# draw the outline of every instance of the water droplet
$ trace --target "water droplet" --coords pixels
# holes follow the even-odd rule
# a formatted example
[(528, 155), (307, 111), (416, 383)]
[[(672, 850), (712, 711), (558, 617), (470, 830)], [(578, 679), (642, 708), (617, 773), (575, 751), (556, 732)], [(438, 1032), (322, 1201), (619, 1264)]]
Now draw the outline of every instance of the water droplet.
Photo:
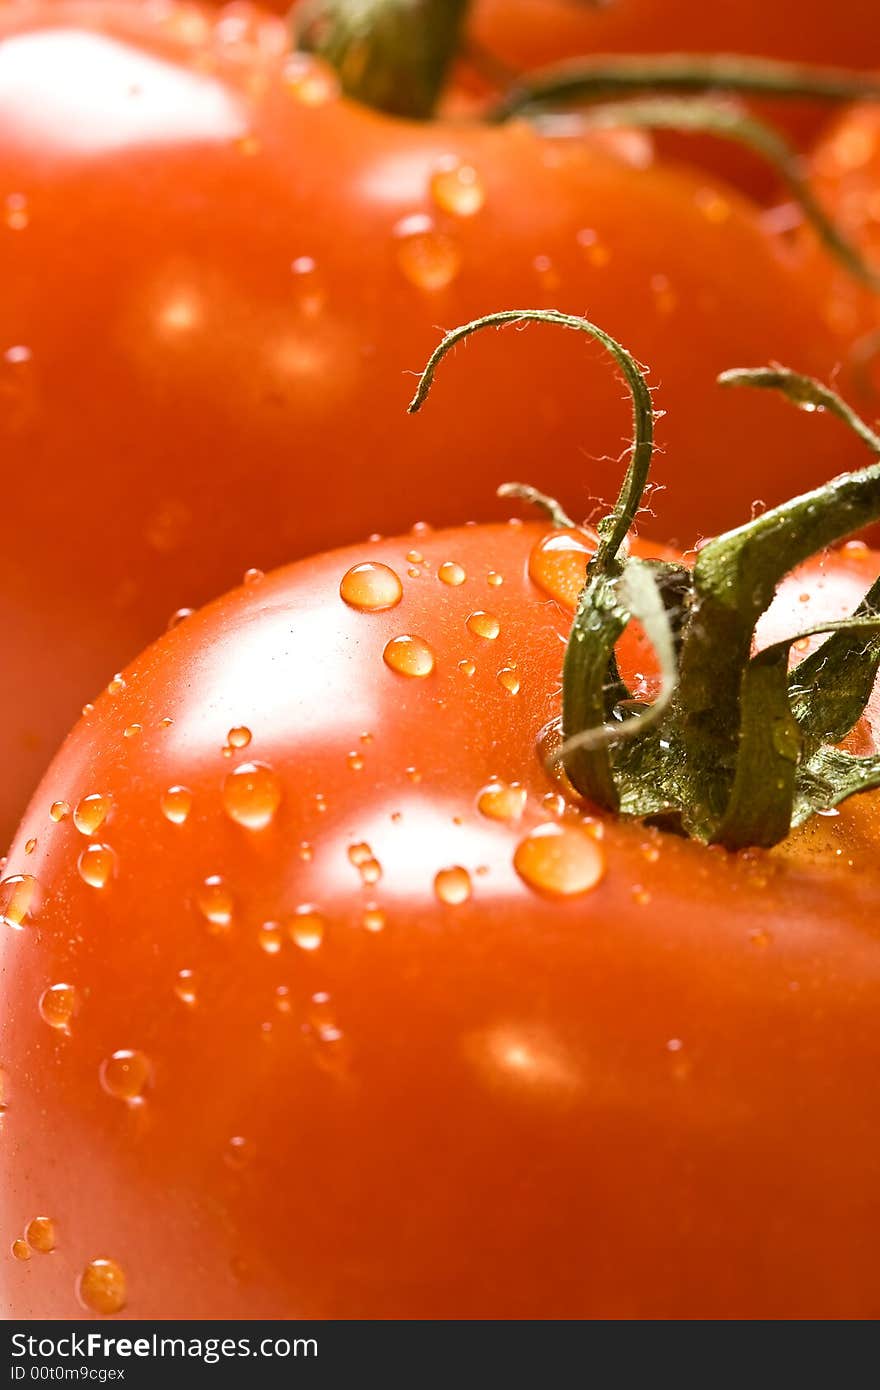
[(498, 572), (494, 571), (490, 571), (487, 576), (487, 583), (493, 587), (500, 587), (504, 581), (503, 576)]
[(842, 552), (848, 559), (861, 561), (867, 559), (870, 554), (870, 549), (865, 541), (856, 539), (846, 542), (842, 547)]
[(467, 627), (475, 635), (488, 640), (493, 640), (497, 638), (500, 632), (500, 624), (498, 618), (491, 614), (483, 611), (476, 611), (467, 618)]
[(133, 723), (125, 728), (122, 735), (126, 738), (130, 738), (135, 737), (141, 733), (143, 726), (139, 723)]
[(13, 1256), (20, 1261), (28, 1261), (31, 1257), (31, 1251), (26, 1241), (17, 1238), (12, 1244), (11, 1249)]
[(78, 1282), (78, 1293), (81, 1303), (87, 1308), (102, 1315), (110, 1315), (118, 1312), (125, 1306), (127, 1294), (126, 1279), (123, 1269), (114, 1261), (104, 1258), (95, 1258), (87, 1265)]
[(352, 751), (347, 754), (346, 762), (349, 768), (353, 771), (359, 771), (363, 770), (365, 763), (364, 757), (358, 751)]
[(310, 842), (306, 841), (301, 841), (298, 847), (299, 857), (305, 862), (310, 862), (313, 858), (314, 851)]
[(287, 928), (290, 939), (303, 950), (312, 951), (319, 947), (323, 939), (326, 926), (326, 920), (318, 908), (310, 904), (305, 904), (298, 907), (295, 912), (287, 921)]
[(715, 225), (719, 225), (727, 221), (731, 215), (732, 209), (730, 202), (715, 190), (710, 188), (705, 188), (697, 191), (695, 201), (706, 220)]
[(25, 1233), (26, 1239), (31, 1248), (41, 1253), (50, 1253), (55, 1249), (57, 1241), (55, 1226), (51, 1218), (44, 1216), (36, 1216), (28, 1223)]
[(518, 782), (508, 783), (498, 780), (493, 780), (480, 791), (477, 798), (477, 805), (480, 813), (490, 819), (506, 822), (516, 821), (520, 819), (525, 809), (527, 796), (525, 788)]
[(237, 823), (251, 830), (263, 829), (271, 823), (280, 804), (282, 793), (280, 779), (272, 768), (262, 762), (247, 762), (233, 769), (225, 779), (223, 789), (223, 805), (228, 815)]
[(409, 564), (418, 565), (423, 563), (424, 558), (421, 552), (412, 548), (405, 557)]
[(126, 682), (123, 676), (117, 672), (111, 679), (107, 687), (107, 693), (114, 695), (121, 692), (126, 689)]
[(162, 795), (160, 804), (162, 812), (166, 819), (174, 824), (183, 824), (187, 819), (191, 811), (193, 800), (193, 795), (190, 789), (182, 785), (174, 785), (166, 790)]
[(437, 872), (434, 881), (434, 890), (437, 897), (440, 901), (448, 905), (458, 905), (468, 900), (472, 893), (472, 886), (470, 876), (466, 870), (460, 866), (454, 866)]
[(25, 195), (21, 193), (12, 193), (7, 195), (4, 202), (5, 220), (7, 226), (10, 230), (19, 231), (24, 229), (28, 226), (29, 220), (28, 201)]
[(292, 1011), (292, 1001), (290, 997), (290, 989), (286, 986), (282, 985), (275, 988), (275, 1006), (278, 1012), (289, 1015)]
[(108, 795), (94, 793), (80, 800), (73, 813), (73, 818), (76, 828), (84, 835), (88, 836), (94, 834), (104, 822), (112, 807), (112, 798)]
[(434, 654), (427, 642), (418, 636), (408, 635), (401, 635), (388, 642), (383, 653), (383, 659), (389, 668), (401, 675), (422, 678), (427, 676), (434, 670)]
[(195, 974), (192, 969), (182, 969), (177, 974), (174, 987), (174, 991), (180, 1001), (190, 1007), (195, 1005), (197, 1001)]
[(382, 875), (382, 869), (378, 860), (374, 858), (370, 858), (359, 865), (359, 870), (362, 880), (365, 885), (371, 886), (377, 883), (380, 879)]
[(339, 98), (341, 88), (338, 76), (330, 65), (313, 55), (297, 52), (288, 57), (283, 68), (283, 79), (288, 89), (298, 102), (310, 107), (323, 106)]
[(539, 892), (552, 896), (570, 896), (584, 893), (596, 887), (604, 873), (605, 865), (604, 854), (595, 838), (579, 825), (549, 823), (536, 828), (521, 841), (514, 854), (514, 866), (524, 881)]
[(405, 218), (394, 227), (394, 234), (397, 240), (397, 262), (407, 280), (419, 289), (429, 292), (438, 292), (448, 287), (455, 279), (461, 267), (460, 251), (450, 236), (437, 230), (431, 218), (422, 213)]
[(89, 717), (94, 711), (94, 703), (88, 702), (82, 706), (82, 712), (83, 717)]
[(574, 611), (580, 593), (585, 583), (587, 567), (596, 549), (596, 541), (588, 532), (568, 530), (552, 533), (542, 538), (530, 552), (528, 570), (531, 580), (545, 593), (568, 609)]
[(340, 582), (340, 596), (348, 606), (362, 612), (383, 611), (394, 607), (401, 601), (403, 590), (401, 580), (394, 570), (384, 564), (376, 562), (364, 562), (349, 569)]
[(25, 846), (25, 855), (32, 855), (37, 846), (37, 839), (33, 837), (26, 841)]
[(459, 162), (454, 156), (443, 160), (431, 178), (430, 189), (432, 198), (440, 210), (453, 216), (470, 218), (481, 210), (485, 202), (485, 189), (479, 175), (473, 166)]
[(376, 933), (384, 929), (386, 922), (385, 913), (381, 908), (374, 904), (368, 904), (363, 913), (362, 920), (363, 927), (369, 932)]
[(252, 567), (246, 570), (243, 576), (243, 585), (248, 586), (257, 584), (265, 577), (264, 572), (260, 568)]
[(208, 922), (217, 928), (226, 929), (231, 925), (234, 907), (232, 895), (223, 878), (218, 875), (212, 875), (205, 879), (197, 898), (198, 907)]
[(369, 860), (374, 856), (370, 847), (365, 841), (349, 846), (348, 852), (348, 856), (351, 863), (358, 867)]
[(273, 921), (269, 921), (262, 924), (258, 931), (258, 943), (263, 951), (271, 955), (280, 953), (283, 942), (280, 923)]
[(79, 996), (76, 987), (67, 983), (56, 983), (44, 990), (39, 1000), (39, 1011), (42, 1018), (49, 1026), (64, 1032), (69, 1033), (69, 1025), (79, 1006)]
[(102, 1062), (99, 1072), (102, 1087), (111, 1097), (128, 1102), (139, 1101), (150, 1079), (151, 1068), (148, 1058), (140, 1050), (120, 1049)]
[(497, 679), (502, 688), (506, 690), (508, 694), (515, 695), (519, 693), (520, 687), (520, 679), (515, 669), (510, 667), (505, 667), (500, 670), (497, 675)]
[(464, 569), (460, 564), (450, 561), (446, 561), (441, 564), (438, 570), (438, 577), (443, 583), (452, 587), (456, 587), (464, 583), (467, 577)]
[(58, 823), (65, 819), (70, 813), (70, 806), (68, 802), (61, 800), (52, 803), (49, 814), (52, 821)]
[(193, 615), (195, 611), (192, 607), (181, 607), (174, 611), (168, 620), (167, 629), (169, 631), (173, 630)]
[(458, 668), (466, 677), (471, 678), (475, 674), (476, 668), (475, 663), (469, 659), (464, 659), (458, 663)]
[(252, 734), (250, 729), (245, 726), (236, 726), (229, 730), (227, 736), (227, 746), (234, 749), (242, 749), (248, 746), (252, 739)]
[(97, 889), (103, 889), (111, 879), (115, 868), (116, 857), (114, 852), (107, 844), (91, 843), (84, 848), (78, 859), (78, 868), (80, 876), (85, 883)]
[(224, 1156), (224, 1160), (228, 1166), (236, 1170), (241, 1170), (252, 1162), (256, 1154), (256, 1147), (252, 1140), (237, 1135), (230, 1139)]

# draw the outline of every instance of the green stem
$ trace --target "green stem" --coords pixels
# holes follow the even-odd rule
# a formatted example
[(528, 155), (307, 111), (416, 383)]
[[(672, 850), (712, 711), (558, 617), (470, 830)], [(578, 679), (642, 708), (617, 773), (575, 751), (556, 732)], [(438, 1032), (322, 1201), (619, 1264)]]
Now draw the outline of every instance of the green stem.
[(493, 110), (489, 119), (500, 123), (538, 106), (602, 101), (616, 97), (658, 92), (699, 93), (714, 91), (775, 98), (808, 98), (831, 101), (880, 98), (880, 79), (837, 68), (824, 68), (754, 57), (730, 55), (665, 54), (576, 59), (533, 74), (518, 83)]
[(451, 64), (459, 50), (469, 0), (305, 0), (294, 10), (291, 21), (296, 46), (319, 55), (336, 69), (346, 94), (376, 109), (398, 116), (427, 120), (434, 112)]

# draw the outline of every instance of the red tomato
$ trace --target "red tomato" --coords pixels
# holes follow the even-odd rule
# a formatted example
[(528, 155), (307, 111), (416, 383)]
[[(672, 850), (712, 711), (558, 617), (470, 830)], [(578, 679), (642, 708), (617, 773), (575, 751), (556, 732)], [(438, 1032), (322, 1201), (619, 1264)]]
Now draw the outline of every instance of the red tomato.
[(843, 466), (848, 445), (813, 422), (784, 420), (774, 401), (729, 398), (713, 386), (719, 369), (775, 358), (821, 377), (840, 357), (838, 341), (816, 313), (810, 268), (763, 228), (754, 207), (700, 177), (659, 165), (637, 168), (644, 145), (546, 141), (521, 125), (504, 130), (391, 121), (334, 98), (326, 77), (284, 57), (284, 26), (246, 10), (216, 17), (193, 7), (21, 2), (0, 15), (0, 164), (5, 210), (0, 298), (0, 454), (4, 461), (4, 577), (0, 606), (7, 655), (0, 708), (4, 733), (3, 817), (7, 832), (74, 713), (178, 608), (196, 605), (237, 581), (247, 566), (268, 567), (378, 528), (392, 532), (425, 515), (436, 521), (497, 515), (493, 489), (507, 477), (533, 474), (536, 450), (547, 486), (580, 497), (584, 514), (617, 483), (605, 456), (619, 453), (628, 409), (595, 352), (540, 328), (472, 346), (447, 368), (446, 408), (409, 422), (404, 404), (442, 325), (523, 302), (591, 312), (651, 365), (671, 413), (657, 480), (678, 485), (654, 498), (659, 533), (687, 537), (737, 520), (754, 498), (775, 501)]
[[(3, 961), (5, 989), (2, 1048), (8, 1091), (0, 1175), (7, 1201), (2, 1290), (13, 1316), (70, 1318), (122, 1310), (130, 1318), (193, 1316), (363, 1318), (868, 1318), (877, 1317), (880, 947), (880, 794), (868, 794), (807, 825), (777, 851), (728, 854), (568, 805), (542, 767), (542, 732), (557, 713), (562, 643), (586, 560), (575, 536), (547, 550), (540, 524), (421, 531), (300, 562), (227, 595), (154, 644), (74, 730), (36, 794), (10, 855), (4, 887)], [(855, 548), (811, 565), (785, 583), (765, 629), (768, 639), (848, 612), (880, 570), (880, 555)], [(643, 648), (630, 642), (622, 669), (651, 676)], [(360, 611), (341, 600), (340, 584), (351, 599), (402, 600), (383, 611)], [(880, 689), (860, 735), (867, 752), (880, 719)]]
[[(836, 8), (816, 0), (804, 0), (794, 13), (788, 0), (735, 0), (731, 3), (705, 4), (698, 0), (682, 0), (671, 6), (667, 0), (614, 0), (594, 5), (587, 0), (476, 0), (470, 23), (471, 36), (488, 52), (517, 72), (584, 55), (631, 53), (685, 53), (738, 54), (860, 69), (880, 68), (880, 39), (875, 0), (847, 0)], [(774, 179), (753, 158), (719, 142), (664, 138), (663, 145), (673, 154), (725, 172), (745, 186), (765, 194), (773, 191)], [(754, 103), (756, 109), (805, 149), (827, 121), (830, 107), (824, 103), (778, 100)]]

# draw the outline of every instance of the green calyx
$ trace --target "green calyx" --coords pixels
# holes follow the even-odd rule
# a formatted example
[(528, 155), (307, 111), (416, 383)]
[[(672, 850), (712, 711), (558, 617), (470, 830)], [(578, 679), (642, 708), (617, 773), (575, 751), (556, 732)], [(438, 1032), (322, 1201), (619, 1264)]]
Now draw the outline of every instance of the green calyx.
[[(705, 544), (692, 567), (630, 556), (625, 541), (642, 501), (651, 459), (653, 412), (643, 372), (621, 345), (587, 320), (552, 311), (528, 310), (491, 315), (448, 333), (429, 361), (409, 410), (418, 410), (428, 395), (438, 363), (455, 344), (482, 328), (535, 320), (577, 330), (600, 342), (623, 373), (633, 401), (633, 442), (629, 466), (615, 507), (599, 526), (599, 539), (578, 604), (564, 659), (561, 743), (554, 757), (579, 793), (606, 809), (655, 821), (700, 840), (734, 849), (776, 844), (816, 812), (832, 808), (855, 793), (880, 786), (880, 756), (857, 757), (836, 747), (863, 715), (880, 669), (880, 579), (874, 582), (851, 618), (802, 631), (755, 654), (754, 629), (787, 572), (828, 546), (880, 518), (880, 462), (841, 476)], [(800, 408), (836, 414), (880, 459), (880, 439), (831, 389), (794, 373), (774, 368), (724, 373), (720, 384), (777, 390)], [(659, 692), (650, 704), (636, 701), (618, 672), (616, 644), (631, 621), (638, 620), (655, 648), (661, 675)], [(549, 511), (555, 525), (572, 525), (558, 504), (529, 488), (513, 484), (504, 493), (534, 501)], [(797, 641), (815, 634), (828, 638), (815, 652), (790, 669), (790, 651)]]
[(380, 111), (414, 119), (426, 119), (433, 114), (450, 66), (459, 49), (468, 0), (304, 0), (296, 8), (291, 19), (296, 47), (318, 54), (336, 69), (346, 94)]

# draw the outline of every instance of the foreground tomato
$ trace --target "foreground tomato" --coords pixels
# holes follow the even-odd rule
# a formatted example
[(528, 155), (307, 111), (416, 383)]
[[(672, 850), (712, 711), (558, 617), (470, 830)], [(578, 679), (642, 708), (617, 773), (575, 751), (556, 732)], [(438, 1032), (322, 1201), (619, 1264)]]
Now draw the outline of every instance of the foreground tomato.
[[(3, 960), (6, 1103), (2, 1182), (7, 1197), (1, 1287), (13, 1315), (72, 1318), (123, 1310), (127, 1317), (730, 1318), (877, 1317), (880, 946), (880, 797), (871, 793), (808, 825), (775, 852), (732, 855), (567, 805), (541, 765), (540, 733), (557, 713), (562, 642), (585, 567), (584, 543), (532, 523), (417, 532), (304, 561), (243, 587), (194, 616), (145, 652), (76, 728), (39, 789), (12, 849), (4, 890)], [(880, 556), (857, 547), (815, 563), (785, 583), (764, 634), (769, 639), (848, 612), (880, 570)], [(627, 647), (624, 671), (650, 688), (651, 668), (640, 645)]]
[[(472, 347), (448, 370), (455, 407), (412, 423), (403, 414), (412, 379), (443, 325), (495, 308), (535, 301), (597, 314), (651, 366), (673, 420), (661, 426), (660, 484), (697, 480), (655, 495), (657, 534), (691, 536), (736, 520), (756, 497), (772, 502), (845, 466), (847, 443), (807, 421), (781, 422), (773, 404), (757, 398), (733, 404), (713, 386), (717, 370), (773, 357), (822, 375), (833, 367), (842, 349), (815, 309), (811, 271), (763, 229), (754, 208), (708, 181), (661, 165), (634, 169), (607, 148), (540, 139), (523, 126), (496, 130), (391, 121), (333, 99), (325, 76), (284, 60), (284, 27), (240, 7), (215, 18), (193, 7), (23, 2), (0, 10), (0, 170), (5, 212), (0, 300), (0, 451), (3, 457), (4, 573), (0, 605), (6, 655), (0, 710), (4, 739), (3, 824), (7, 835), (60, 737), (84, 702), (181, 607), (196, 605), (238, 581), (247, 567), (276, 565), (320, 547), (408, 526), (422, 514), (439, 521), (494, 514), (494, 486), (531, 468), (537, 436), (547, 487), (607, 494), (608, 462), (583, 459), (584, 416), (616, 455), (627, 411), (593, 354), (538, 328)], [(706, 440), (713, 440), (713, 476), (705, 475)]]

